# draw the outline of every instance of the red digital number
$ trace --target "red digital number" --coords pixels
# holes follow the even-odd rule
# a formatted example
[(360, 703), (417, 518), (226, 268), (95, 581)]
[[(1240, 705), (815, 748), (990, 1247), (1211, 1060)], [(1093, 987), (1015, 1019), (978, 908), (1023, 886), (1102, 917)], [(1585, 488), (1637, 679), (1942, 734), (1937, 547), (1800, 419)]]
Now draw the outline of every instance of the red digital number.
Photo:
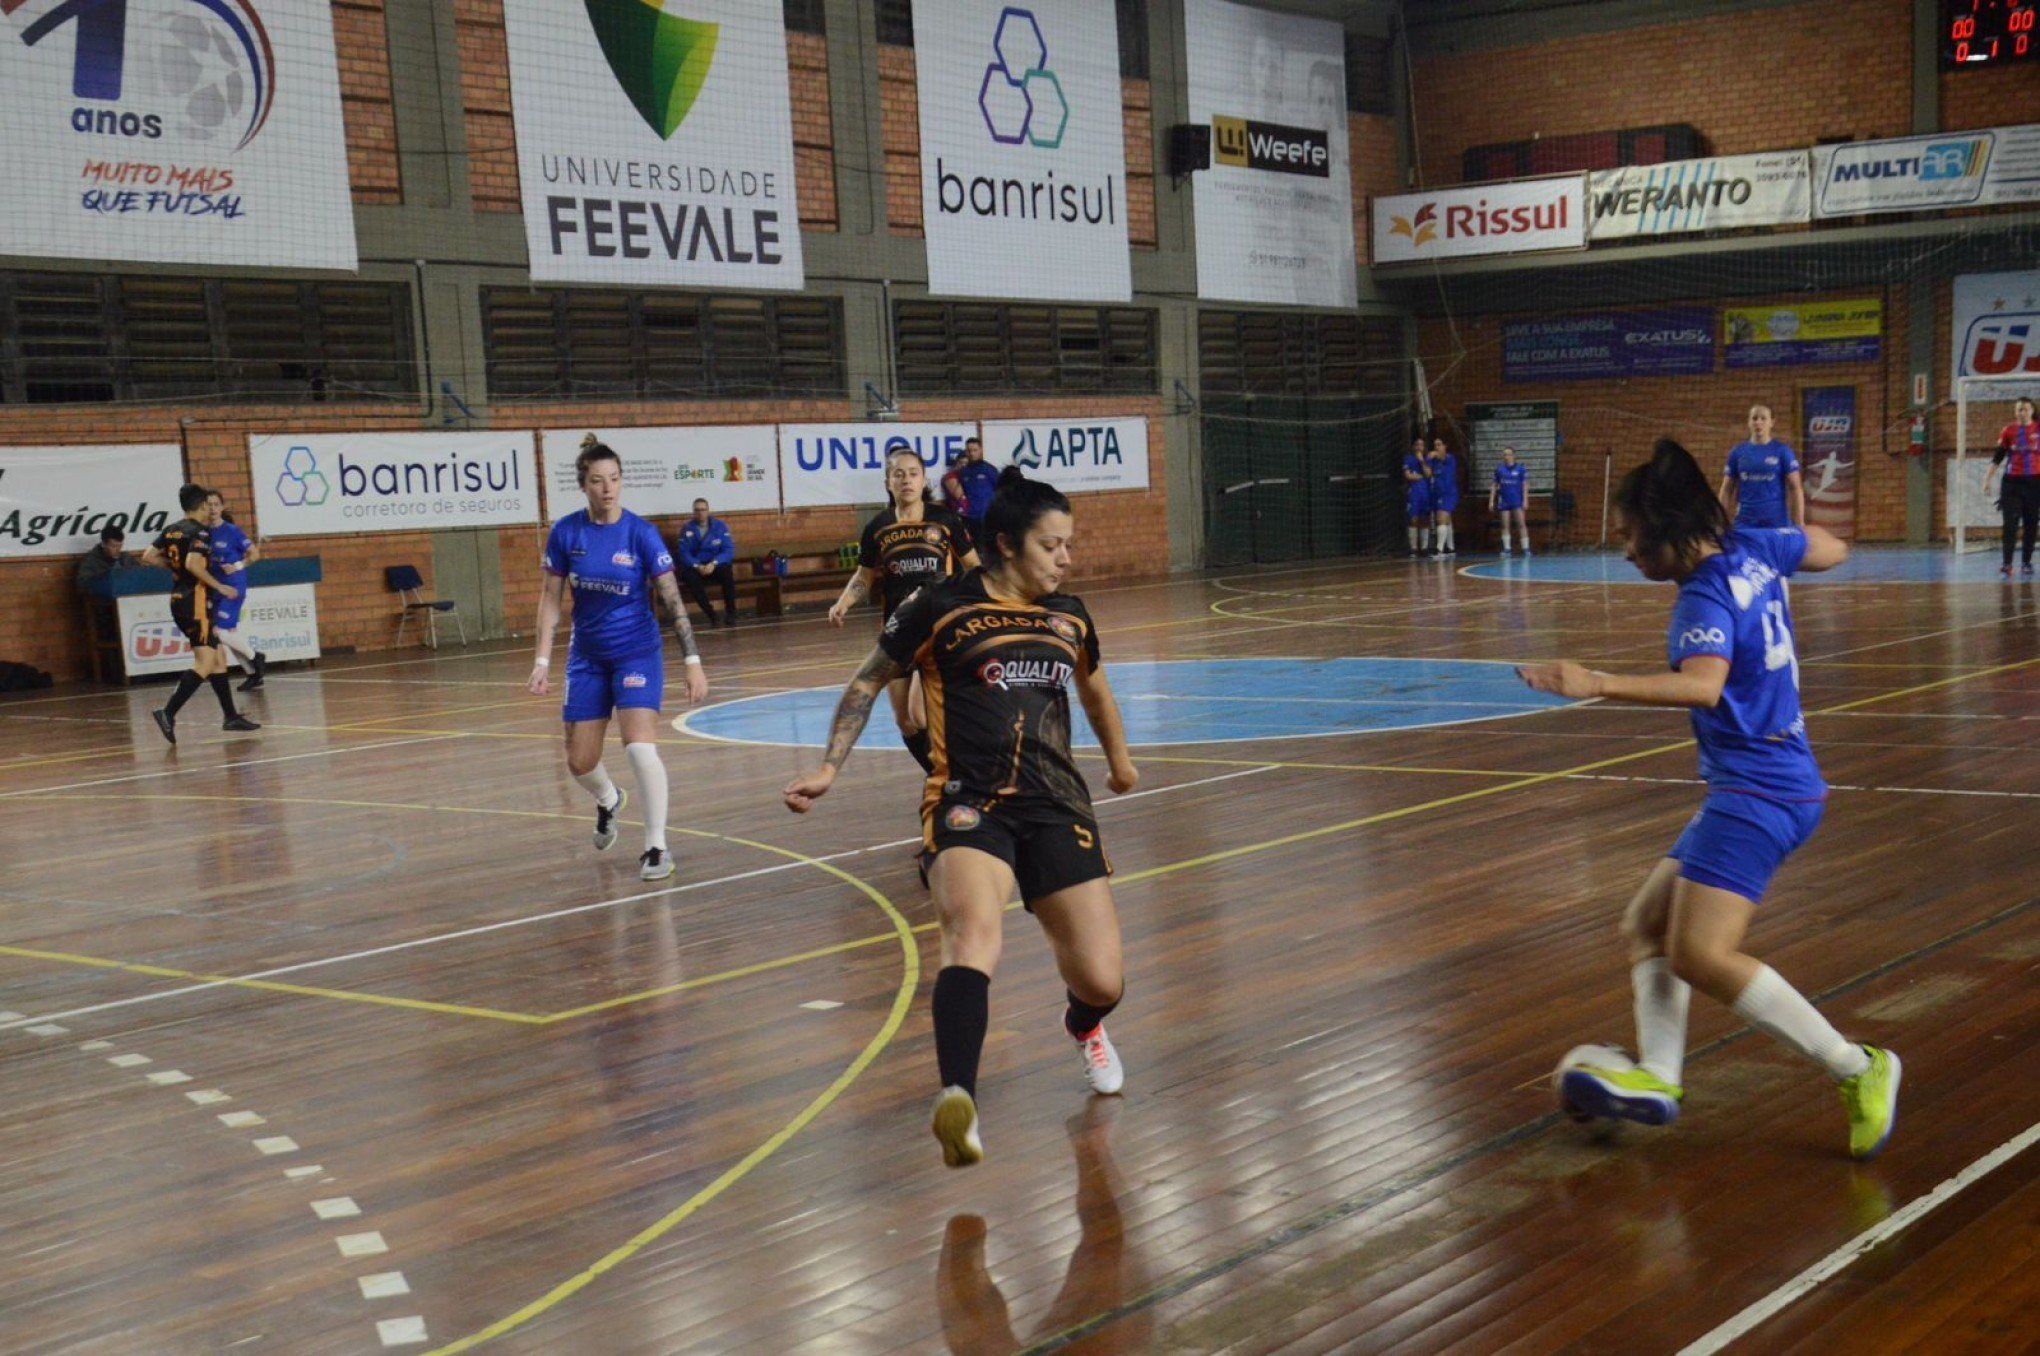
[(1958, 40), (1967, 40), (1974, 36), (1976, 28), (1976, 20), (1972, 17), (1963, 17), (1955, 20), (1951, 27), (1951, 38)]
[(1959, 63), (1967, 63), (1970, 55), (1969, 43), (1965, 41), (1956, 43), (1955, 60)]
[(2014, 52), (2015, 56), (2022, 57), (2027, 55), (2030, 51), (2031, 41), (2030, 35), (2022, 33), (2016, 38)]
[(2008, 17), (2008, 31), (2014, 33), (2031, 33), (2035, 28), (2036, 11), (2029, 9), (2012, 12)]

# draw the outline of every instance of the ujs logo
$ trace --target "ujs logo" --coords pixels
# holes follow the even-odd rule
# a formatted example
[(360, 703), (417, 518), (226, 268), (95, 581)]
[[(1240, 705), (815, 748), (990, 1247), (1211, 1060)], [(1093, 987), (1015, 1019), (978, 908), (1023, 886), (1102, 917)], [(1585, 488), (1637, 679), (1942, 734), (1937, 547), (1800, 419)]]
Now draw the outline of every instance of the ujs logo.
[(1959, 370), (1963, 375), (1992, 376), (2040, 375), (2040, 313), (2000, 313), (1976, 318), (1971, 322), (1961, 345)]
[(691, 111), (708, 76), (717, 48), (721, 25), (683, 18), (662, 8), (666, 0), (584, 0), (591, 26), (618, 84), (647, 124), (663, 139), (669, 139)]
[(61, 50), (60, 32), (71, 38), (73, 129), (81, 133), (156, 140), (167, 132), (193, 141), (231, 141), (233, 150), (246, 146), (261, 131), (271, 112), (275, 93), (275, 58), (270, 38), (251, 0), (0, 0), (0, 14), (17, 21), (19, 38), (28, 46), (51, 52)]

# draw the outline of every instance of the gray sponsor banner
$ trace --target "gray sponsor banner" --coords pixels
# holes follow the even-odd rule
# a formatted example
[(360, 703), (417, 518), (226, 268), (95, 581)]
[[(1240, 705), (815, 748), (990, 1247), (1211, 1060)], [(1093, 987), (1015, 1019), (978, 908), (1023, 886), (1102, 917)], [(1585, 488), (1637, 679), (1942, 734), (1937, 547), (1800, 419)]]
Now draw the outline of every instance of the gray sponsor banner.
[(1680, 161), (1591, 173), (1588, 180), (1588, 238), (1594, 241), (1734, 228), (1804, 223), (1810, 219), (1812, 196), (1811, 166), (1807, 152), (1795, 151)]
[(2040, 124), (2023, 125), (1814, 148), (1815, 214), (1824, 218), (2018, 202), (2040, 201)]

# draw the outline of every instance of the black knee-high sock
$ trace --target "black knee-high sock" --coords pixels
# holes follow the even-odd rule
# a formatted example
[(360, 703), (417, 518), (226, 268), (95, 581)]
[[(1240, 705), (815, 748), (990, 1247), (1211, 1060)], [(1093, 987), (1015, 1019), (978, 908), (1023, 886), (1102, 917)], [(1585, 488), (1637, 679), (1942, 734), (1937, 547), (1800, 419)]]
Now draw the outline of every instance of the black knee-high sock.
[(1123, 987), (1121, 995), (1108, 1004), (1101, 1007), (1088, 1004), (1066, 989), (1067, 1004), (1064, 1021), (1066, 1029), (1073, 1038), (1082, 1040), (1095, 1030), (1123, 999)]
[(208, 681), (221, 707), (224, 717), (230, 720), (236, 717), (237, 713), (227, 675), (220, 673), (211, 676)]
[(927, 774), (933, 775), (934, 770), (931, 751), (931, 740), (927, 731), (923, 729), (903, 736), (905, 746)]
[(947, 966), (938, 971), (933, 996), (933, 1016), (940, 1078), (943, 1086), (960, 1086), (974, 1098), (977, 1074), (988, 1022), (990, 976), (970, 967)]
[(164, 708), (166, 714), (174, 718), (179, 711), (195, 692), (203, 685), (204, 681), (195, 671), (187, 670), (180, 676), (176, 689)]

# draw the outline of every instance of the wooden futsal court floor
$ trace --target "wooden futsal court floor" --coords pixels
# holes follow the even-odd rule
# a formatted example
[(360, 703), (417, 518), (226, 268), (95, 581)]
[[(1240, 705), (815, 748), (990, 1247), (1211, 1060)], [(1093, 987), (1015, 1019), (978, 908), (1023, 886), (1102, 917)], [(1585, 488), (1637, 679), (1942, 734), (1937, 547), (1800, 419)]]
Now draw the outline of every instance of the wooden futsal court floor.
[[(2032, 1351), (2040, 1342), (2040, 983), (2040, 586), (1794, 582), (1812, 739), (1835, 790), (1821, 832), (1780, 874), (1750, 944), (1855, 1036), (1897, 1048), (1906, 1064), (1898, 1134), (1881, 1161), (1852, 1164), (1836, 1095), (1822, 1075), (1696, 998), (1684, 1119), (1597, 1140), (1558, 1117), (1542, 1079), (1570, 1044), (1632, 1038), (1618, 910), (1700, 801), (1682, 714), (1585, 704), (1424, 728), (1139, 748), (1140, 794), (1115, 801), (1091, 757), (1126, 939), (1130, 991), (1111, 1028), (1129, 1069), (1124, 1097), (1086, 1100), (1044, 941), (1025, 914), (1011, 913), (980, 1088), (988, 1162), (951, 1172), (929, 1136), (931, 910), (909, 858), (917, 778), (901, 750), (861, 751), (813, 816), (788, 816), (776, 793), (814, 754), (771, 744), (667, 736), (679, 875), (654, 887), (636, 877), (637, 825), (606, 855), (589, 848), (590, 809), (559, 754), (556, 702), (524, 697), (525, 643), (362, 656), (279, 674), (245, 706), (266, 729), (228, 743), (202, 691), (172, 751), (148, 722), (167, 686), (0, 700), (0, 1349), (10, 1353), (499, 1351), (524, 1353)], [(1084, 589), (1111, 667), (1143, 660), (1584, 658), (1606, 668), (1662, 665), (1668, 588), (1473, 578), (1448, 565), (1397, 559)], [(869, 616), (839, 632), (810, 616), (703, 636), (715, 702), (841, 684), (872, 639)]]

